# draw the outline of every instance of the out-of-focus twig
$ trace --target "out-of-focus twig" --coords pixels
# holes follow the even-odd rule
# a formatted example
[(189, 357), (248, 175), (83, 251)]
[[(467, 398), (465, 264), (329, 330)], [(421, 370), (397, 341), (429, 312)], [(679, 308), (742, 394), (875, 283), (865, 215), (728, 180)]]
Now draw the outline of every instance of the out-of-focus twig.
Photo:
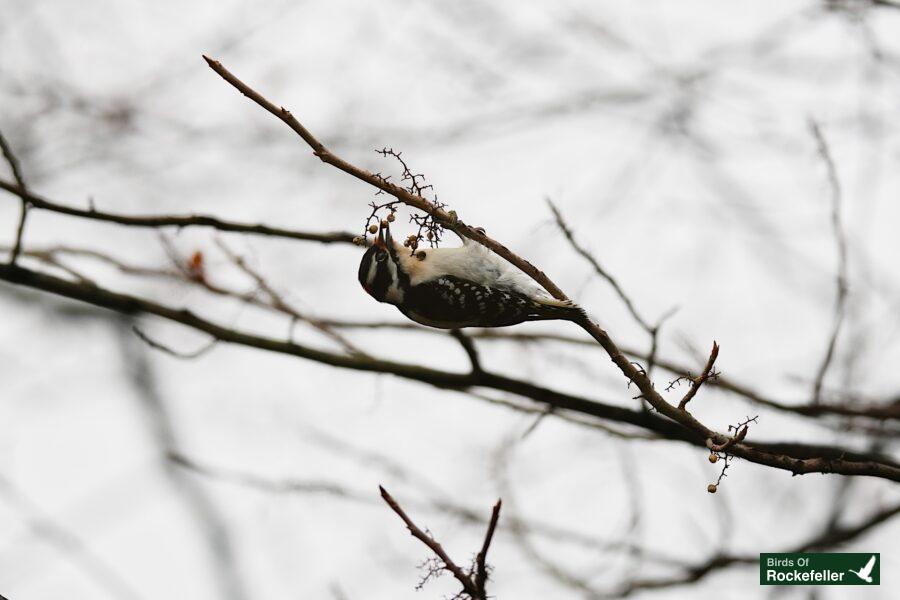
[(810, 119), (809, 124), (810, 130), (816, 141), (818, 153), (826, 167), (829, 186), (831, 191), (831, 226), (837, 249), (838, 261), (836, 279), (836, 293), (832, 326), (825, 353), (815, 375), (812, 394), (812, 405), (821, 404), (823, 383), (833, 359), (838, 339), (845, 316), (848, 292), (847, 255), (847, 241), (842, 222), (842, 190), (833, 157), (820, 126), (815, 120)]
[(159, 390), (153, 366), (144, 345), (135, 341), (135, 337), (131, 333), (135, 326), (133, 317), (122, 320), (118, 329), (120, 343), (131, 381), (145, 414), (147, 425), (158, 447), (162, 469), (174, 490), (183, 501), (207, 544), (215, 574), (213, 578), (219, 597), (225, 600), (247, 600), (249, 593), (240, 572), (236, 546), (231, 539), (227, 521), (213, 500), (201, 486), (175, 467), (167, 458), (179, 445), (172, 416)]
[[(488, 387), (529, 397), (545, 403), (595, 416), (633, 424), (663, 434), (668, 438), (704, 447), (709, 437), (717, 444), (726, 441), (729, 437), (710, 430), (695, 420), (690, 414), (663, 400), (664, 418), (645, 411), (635, 411), (548, 389), (534, 384), (485, 371), (460, 374), (408, 363), (335, 353), (316, 349), (294, 342), (256, 335), (217, 324), (186, 309), (174, 308), (144, 298), (116, 292), (94, 285), (74, 282), (29, 269), (0, 264), (0, 279), (18, 285), (42, 290), (127, 314), (144, 313), (158, 316), (204, 332), (221, 341), (254, 347), (304, 358), (328, 365), (362, 371), (388, 373), (447, 389), (467, 390), (476, 387)], [(799, 474), (814, 472), (877, 476), (900, 481), (900, 466), (892, 458), (856, 452), (837, 447), (796, 443), (742, 442), (731, 448), (731, 453), (749, 461)]]
[[(176, 266), (176, 270), (130, 264), (108, 254), (92, 249), (61, 245), (23, 250), (22, 254), (68, 272), (80, 280), (94, 283), (90, 278), (64, 261), (65, 257), (84, 257), (98, 260), (115, 268), (124, 274), (170, 279), (198, 285), (214, 294), (233, 298), (260, 308), (275, 310), (299, 321), (313, 320), (318, 324), (331, 330), (391, 329), (431, 335), (447, 335), (446, 331), (424, 327), (413, 322), (385, 321), (360, 321), (315, 317), (298, 312), (294, 307), (279, 306), (261, 297), (256, 291), (242, 292), (220, 287), (208, 278), (198, 279), (185, 270), (180, 255), (169, 253)], [(716, 378), (710, 378), (706, 383), (743, 398), (752, 403), (776, 410), (816, 418), (831, 416), (861, 417), (883, 421), (900, 419), (900, 403), (891, 397), (883, 403), (853, 399), (853, 404), (832, 402), (813, 405), (808, 403), (790, 404), (767, 397), (763, 393), (718, 373)], [(553, 342), (587, 348), (597, 348), (596, 344), (588, 338), (556, 333), (511, 331), (492, 329), (474, 329), (466, 332), (467, 338), (494, 342), (529, 343)], [(655, 362), (658, 366), (683, 378), (691, 379), (690, 370), (686, 365), (670, 360), (657, 357)], [(624, 346), (621, 351), (635, 359), (649, 361), (649, 353)], [(863, 424), (858, 421), (850, 424), (857, 429), (863, 428)], [(0, 251), (9, 249), (0, 245)], [(889, 429), (883, 435), (890, 435)]]
[(596, 257), (575, 239), (573, 231), (565, 220), (560, 210), (548, 197), (546, 200), (558, 227), (575, 252), (585, 259), (599, 276), (608, 282), (622, 302), (634, 320), (650, 337), (651, 342), (647, 360), (646, 373), (650, 376), (656, 364), (656, 358), (660, 329), (666, 320), (674, 314), (674, 308), (666, 312), (655, 324), (651, 324), (639, 314), (632, 300), (625, 292), (614, 276), (600, 264)]
[[(866, 417), (876, 419), (900, 419), (900, 404), (893, 397), (883, 404), (872, 403), (866, 406), (824, 403), (814, 406), (807, 403), (790, 404), (768, 397), (746, 385), (737, 382), (719, 373), (716, 378), (711, 378), (705, 383), (742, 397), (750, 402), (780, 411), (798, 414), (806, 417), (841, 416)], [(518, 343), (553, 342), (588, 348), (598, 348), (590, 339), (565, 334), (540, 332), (509, 331), (493, 329), (476, 329), (466, 333), (469, 337), (479, 340)], [(444, 331), (423, 327), (412, 322), (324, 319), (323, 322), (333, 327), (343, 329), (390, 329), (435, 335), (445, 335)], [(672, 360), (657, 358), (656, 365), (677, 375), (691, 379), (689, 367)], [(622, 351), (629, 356), (642, 360), (650, 358), (647, 352), (623, 346)]]
[(251, 278), (262, 291), (269, 297), (273, 307), (277, 310), (289, 315), (296, 320), (304, 321), (340, 345), (343, 349), (351, 354), (366, 356), (366, 354), (338, 331), (317, 319), (309, 315), (302, 314), (289, 304), (260, 273), (251, 267), (244, 258), (236, 253), (222, 239), (216, 239), (216, 244), (235, 266)]
[[(626, 597), (641, 591), (670, 588), (693, 584), (709, 575), (729, 567), (741, 565), (756, 565), (759, 561), (759, 555), (717, 554), (708, 559), (689, 568), (682, 574), (672, 577), (637, 580), (622, 588), (611, 592), (608, 597), (613, 598)], [(815, 535), (797, 545), (781, 550), (787, 553), (797, 553), (827, 550), (838, 547), (857, 538), (866, 532), (900, 514), (900, 503), (873, 513), (867, 518), (852, 526), (827, 527), (823, 532)]]
[(141, 600), (144, 596), (117, 571), (91, 550), (80, 537), (63, 524), (47, 515), (4, 476), (0, 474), (0, 494), (10, 506), (14, 508), (28, 524), (32, 532), (38, 537), (54, 547), (87, 575), (112, 598), (123, 600)]
[(214, 339), (196, 350), (188, 352), (176, 350), (150, 337), (137, 326), (133, 326), (132, 330), (138, 338), (152, 348), (174, 357), (182, 359), (194, 359), (199, 357), (211, 350), (218, 341)]
[(453, 329), (449, 331), (450, 335), (456, 339), (468, 357), (470, 362), (471, 368), (474, 372), (478, 372), (482, 370), (479, 355), (476, 347), (473, 341), (469, 335), (458, 329)]
[[(0, 150), (9, 166), (18, 187), (27, 195), (28, 191), (19, 161), (8, 142), (0, 131)], [(21, 196), (21, 212), (16, 231), (14, 244), (9, 260), (9, 264), (15, 264), (21, 250), (26, 220), (30, 206), (30, 202), (25, 196)]]
[[(178, 452), (172, 452), (167, 456), (171, 462), (181, 468), (206, 478), (272, 494), (305, 495), (321, 495), (336, 499), (363, 504), (374, 504), (375, 500), (371, 494), (338, 481), (317, 478), (287, 477), (278, 478), (261, 476), (250, 472), (210, 465)], [(405, 503), (419, 510), (451, 516), (468, 525), (485, 526), (489, 523), (480, 510), (476, 510), (452, 499), (446, 491), (435, 487), (424, 479), (424, 475), (385, 456), (368, 453), (354, 454), (354, 458), (360, 456), (365, 464), (371, 464), (393, 479), (409, 485), (426, 496), (425, 501), (411, 500)], [(640, 551), (660, 565), (683, 566), (685, 562), (673, 556), (638, 547), (631, 540), (608, 541), (596, 536), (573, 529), (564, 528), (546, 521), (531, 518), (526, 520), (507, 515), (506, 520), (507, 525), (548, 540), (568, 544), (586, 551), (608, 553)]]

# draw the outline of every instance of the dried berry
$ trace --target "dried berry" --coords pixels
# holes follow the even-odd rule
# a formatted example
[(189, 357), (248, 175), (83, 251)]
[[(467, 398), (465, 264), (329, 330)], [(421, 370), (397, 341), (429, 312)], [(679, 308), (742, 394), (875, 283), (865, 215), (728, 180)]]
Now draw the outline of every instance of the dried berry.
[(368, 231), (373, 234), (377, 232), (378, 230), (378, 226), (374, 224), (373, 224), (368, 227)]
[(352, 241), (355, 245), (362, 245), (363, 243), (363, 238), (360, 236), (355, 236)]
[(395, 218), (395, 216), (393, 212), (387, 215), (387, 221), (390, 222), (394, 222)]
[(709, 484), (707, 488), (707, 491), (710, 493), (716, 493), (717, 489), (717, 485), (715, 484)]
[(713, 453), (709, 455), (708, 459), (710, 463), (716, 463), (719, 459), (719, 457), (715, 454)]

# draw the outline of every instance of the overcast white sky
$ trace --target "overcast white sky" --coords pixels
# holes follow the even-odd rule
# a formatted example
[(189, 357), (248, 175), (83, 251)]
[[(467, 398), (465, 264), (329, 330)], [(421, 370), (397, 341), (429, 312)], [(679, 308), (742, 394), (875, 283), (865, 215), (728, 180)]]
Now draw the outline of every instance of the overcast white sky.
[[(373, 190), (317, 161), (290, 130), (227, 86), (200, 59), (206, 52), (294, 114), (324, 142), (352, 162), (379, 172), (396, 168), (372, 150), (392, 146), (432, 183), (441, 201), (545, 270), (624, 346), (647, 348), (647, 339), (612, 291), (564, 242), (545, 205), (550, 197), (650, 321), (678, 306), (662, 333), (660, 355), (699, 366), (713, 339), (721, 344), (722, 373), (786, 402), (806, 403), (831, 328), (837, 260), (826, 171), (808, 124), (818, 121), (837, 164), (849, 258), (850, 304), (826, 388), (873, 400), (895, 397), (900, 383), (900, 281), (896, 275), (900, 141), (900, 9), (828, 10), (825, 2), (301, 2), (4, 1), (0, 6), (0, 129), (17, 151), (32, 189), (62, 203), (133, 214), (198, 213), (313, 231), (361, 230)], [(0, 506), (0, 593), (14, 600), (69, 598), (435, 599), (457, 591), (448, 575), (414, 591), (426, 552), (377, 498), (383, 484), (464, 563), (477, 548), (484, 530), (433, 508), (436, 497), (485, 513), (502, 494), (508, 513), (601, 542), (627, 540), (662, 554), (698, 563), (719, 549), (752, 554), (783, 549), (821, 529), (842, 483), (838, 477), (788, 474), (737, 460), (717, 495), (705, 491), (719, 473), (700, 450), (676, 443), (624, 440), (548, 417), (524, 438), (535, 418), (459, 393), (222, 344), (195, 360), (178, 360), (144, 346), (120, 316), (3, 284), (0, 292)], [(216, 247), (217, 236), (242, 254), (301, 310), (329, 318), (401, 320), (394, 308), (372, 302), (355, 281), (360, 249), (188, 230), (168, 233), (180, 253), (204, 252), (210, 281), (248, 291), (254, 286)], [(598, 349), (481, 342), (482, 361), (492, 369), (623, 406), (635, 407), (620, 375)], [(29, 219), (25, 248), (65, 245), (97, 249), (150, 268), (169, 265), (157, 233), (36, 212)], [(288, 320), (209, 295), (188, 284), (128, 276), (85, 258), (75, 263), (105, 286), (184, 306), (229, 326), (284, 337)], [(867, 449), (865, 439), (761, 409), (709, 387), (693, 404), (696, 416), (718, 429), (760, 413), (753, 439), (806, 441)], [(642, 560), (538, 532), (527, 539), (551, 560), (602, 592), (614, 589), (626, 578), (678, 572), (649, 556)], [(591, 597), (555, 578), (502, 526), (492, 553), (494, 594), (502, 599)], [(347, 334), (373, 355), (457, 370), (467, 369), (466, 357), (450, 338), (385, 331)], [(692, 587), (656, 591), (639, 596), (666, 598), (715, 593), (718, 598), (770, 597), (753, 566), (724, 570)], [(853, 593), (866, 598), (896, 597), (900, 525), (896, 520), (848, 546), (848, 551), (881, 552), (883, 585)], [(164, 460), (171, 447), (202, 464), (271, 481), (298, 480), (310, 487), (283, 492), (186, 472)], [(845, 491), (848, 523), (898, 500), (895, 484), (858, 478)], [(177, 349), (194, 350), (207, 342), (200, 334), (150, 318), (138, 319), (142, 329)], [(0, 244), (11, 244), (18, 212), (16, 197), (0, 197)], [(297, 327), (296, 339), (326, 349), (336, 345), (309, 328)], [(522, 331), (580, 333), (567, 323), (521, 326)], [(846, 598), (841, 588), (821, 588), (819, 598)], [(782, 596), (809, 597), (800, 587)]]

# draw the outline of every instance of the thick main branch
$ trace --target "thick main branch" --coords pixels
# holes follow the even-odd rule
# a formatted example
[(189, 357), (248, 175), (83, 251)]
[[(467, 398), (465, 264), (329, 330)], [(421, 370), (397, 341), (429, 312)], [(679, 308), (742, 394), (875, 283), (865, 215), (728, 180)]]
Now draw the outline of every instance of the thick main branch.
[[(465, 390), (488, 388), (517, 395), (561, 409), (636, 426), (659, 434), (669, 439), (703, 447), (707, 438), (670, 420), (645, 411), (628, 409), (560, 392), (524, 381), (485, 371), (456, 373), (416, 365), (361, 356), (353, 356), (320, 350), (292, 342), (255, 335), (219, 325), (188, 310), (170, 307), (150, 300), (112, 291), (87, 282), (75, 282), (13, 265), (0, 264), (0, 279), (15, 284), (41, 290), (126, 314), (150, 314), (193, 328), (221, 341), (299, 357), (335, 367), (394, 375), (444, 389)], [(888, 457), (871, 453), (861, 453), (839, 447), (796, 443), (757, 443), (741, 442), (730, 449), (732, 454), (756, 463), (799, 474), (816, 472), (871, 476), (900, 481), (900, 465)]]

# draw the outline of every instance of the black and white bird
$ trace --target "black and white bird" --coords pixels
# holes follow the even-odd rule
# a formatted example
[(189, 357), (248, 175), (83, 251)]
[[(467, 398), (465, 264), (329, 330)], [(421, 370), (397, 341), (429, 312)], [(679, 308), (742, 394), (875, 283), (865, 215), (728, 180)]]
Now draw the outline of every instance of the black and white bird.
[(392, 240), (388, 222), (383, 221), (374, 243), (363, 256), (359, 267), (358, 278), (364, 289), (378, 301), (395, 305), (408, 318), (423, 325), (445, 329), (469, 327), (504, 327), (528, 321), (560, 319), (577, 321), (585, 317), (583, 310), (573, 303), (554, 299), (513, 266), (481, 245), (469, 240), (463, 240), (463, 246), (454, 248), (430, 248), (411, 255), (410, 250)]

